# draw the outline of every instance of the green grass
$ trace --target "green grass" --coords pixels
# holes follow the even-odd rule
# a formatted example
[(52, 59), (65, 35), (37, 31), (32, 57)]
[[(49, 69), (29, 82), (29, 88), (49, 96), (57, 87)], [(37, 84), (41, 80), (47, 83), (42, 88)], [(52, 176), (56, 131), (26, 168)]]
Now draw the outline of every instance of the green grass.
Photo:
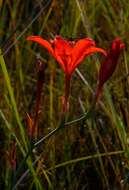
[[(128, 178), (129, 174), (129, 70), (129, 54), (128, 50), (129, 38), (129, 27), (128, 23), (129, 13), (129, 1), (121, 0), (103, 0), (99, 1), (95, 0), (70, 0), (54, 1), (37, 0), (33, 1), (29, 0), (0, 1), (0, 80), (0, 154), (1, 152), (0, 167), (1, 171), (0, 178), (0, 189), (26, 189), (61, 190), (65, 189), (72, 190), (94, 190), (97, 186), (97, 190), (116, 189), (129, 190)], [(42, 48), (38, 45), (26, 40), (26, 37), (33, 34), (42, 36), (46, 39), (52, 38), (57, 34), (67, 38), (77, 39), (83, 37), (92, 37), (96, 42), (98, 47), (108, 49), (116, 36), (120, 36), (125, 43), (126, 47), (120, 58), (119, 63), (115, 72), (105, 86), (102, 97), (94, 110), (94, 114), (84, 115), (90, 108), (92, 99), (97, 86), (97, 78), (98, 72), (102, 58), (97, 54), (85, 59), (73, 75), (71, 83), (70, 108), (67, 118), (67, 122), (62, 130), (57, 129), (60, 123), (61, 111), (61, 97), (64, 93), (64, 73), (56, 61)], [(37, 72), (36, 57), (39, 52), (42, 62), (46, 64), (45, 77), (41, 101), (38, 125), (38, 133), (34, 148), (28, 135), (26, 119), (27, 113), (33, 118), (35, 114), (37, 79), (38, 79)], [(16, 142), (16, 154), (17, 166), (15, 171), (11, 168), (7, 154), (10, 150), (10, 144), (14, 138)], [(57, 132), (49, 133), (54, 130)], [(85, 122), (82, 121), (86, 117)], [(28, 150), (30, 151), (27, 157)]]

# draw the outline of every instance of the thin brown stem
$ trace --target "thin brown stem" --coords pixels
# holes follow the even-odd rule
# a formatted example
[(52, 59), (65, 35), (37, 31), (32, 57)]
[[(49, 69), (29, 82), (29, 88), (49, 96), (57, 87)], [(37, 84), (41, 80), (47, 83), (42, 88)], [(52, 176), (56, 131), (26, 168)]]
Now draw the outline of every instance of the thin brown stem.
[(37, 135), (38, 128), (37, 130), (38, 122), (39, 114), (41, 99), (42, 90), (45, 76), (45, 66), (39, 59), (37, 60), (39, 64), (38, 76), (37, 85), (37, 89), (36, 100), (35, 113), (34, 120), (32, 128), (31, 137), (36, 137)]

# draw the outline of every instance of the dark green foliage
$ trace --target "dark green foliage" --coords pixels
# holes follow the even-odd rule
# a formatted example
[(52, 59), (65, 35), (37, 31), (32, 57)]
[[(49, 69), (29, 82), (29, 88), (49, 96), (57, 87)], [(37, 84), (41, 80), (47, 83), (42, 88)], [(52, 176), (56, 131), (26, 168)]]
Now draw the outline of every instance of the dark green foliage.
[[(4, 57), (9, 78), (11, 83), (8, 85), (8, 80), (7, 73), (0, 68), (0, 166), (0, 189), (6, 189), (8, 190), (18, 182), (18, 189), (68, 190), (120, 190), (129, 190), (129, 148), (129, 55), (128, 47), (129, 41), (129, 1), (121, 0), (69, 0), (55, 0), (51, 1), (39, 0), (0, 0), (0, 44)], [(18, 174), (17, 172), (19, 167), (25, 156), (25, 151), (28, 146), (29, 142), (27, 131), (26, 114), (27, 112), (33, 119), (35, 111), (37, 72), (36, 57), (40, 52), (40, 58), (46, 65), (45, 76), (39, 116), (38, 131), (37, 139), (41, 138), (57, 127), (58, 127), (61, 113), (61, 96), (63, 95), (64, 83), (64, 75), (60, 67), (47, 51), (36, 44), (26, 41), (26, 37), (33, 34), (40, 35), (47, 40), (58, 34), (70, 39), (77, 39), (83, 37), (91, 37), (96, 40), (97, 46), (106, 49), (110, 47), (111, 43), (116, 36), (120, 36), (127, 46), (121, 57), (117, 68), (111, 79), (107, 82), (100, 102), (95, 109), (93, 117), (89, 119), (85, 122), (81, 121), (70, 126), (51, 137), (34, 150), (26, 163), (22, 167)], [(67, 120), (71, 121), (77, 118), (86, 111), (89, 110), (97, 84), (98, 69), (102, 58), (98, 55), (94, 55), (85, 60), (79, 67), (82, 77), (79, 76), (78, 72), (74, 73), (71, 84), (70, 107)], [(16, 171), (12, 171), (7, 157), (7, 153), (11, 140), (16, 138), (17, 146), (17, 153), (16, 158), (17, 166)], [(20, 183), (20, 178), (29, 167), (30, 171)], [(41, 156), (33, 168), (32, 163), (39, 157)], [(14, 103), (11, 95), (14, 91)], [(11, 90), (8, 86), (12, 86)], [(15, 109), (15, 102), (17, 106)]]

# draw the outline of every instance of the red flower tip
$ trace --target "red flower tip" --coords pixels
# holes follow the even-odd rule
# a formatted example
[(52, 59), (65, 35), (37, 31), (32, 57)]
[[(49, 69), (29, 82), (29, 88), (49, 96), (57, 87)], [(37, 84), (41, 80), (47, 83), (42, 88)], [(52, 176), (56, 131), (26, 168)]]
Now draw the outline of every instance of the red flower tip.
[(96, 96), (97, 100), (100, 95), (101, 94), (104, 83), (110, 78), (115, 70), (117, 63), (118, 65), (118, 60), (121, 52), (124, 47), (125, 49), (125, 44), (123, 43), (119, 37), (117, 37), (112, 43), (110, 50), (109, 50), (105, 61), (103, 62), (102, 63), (100, 67), (99, 76), (99, 82), (97, 91)]
[(28, 36), (26, 39), (30, 41), (36, 42), (40, 44), (42, 46), (46, 48), (49, 52), (51, 54), (54, 56), (53, 48), (52, 48), (51, 44), (47, 41), (43, 39), (39, 36)]
[(125, 44), (123, 43), (119, 37), (116, 37), (112, 44), (112, 49), (116, 51), (116, 50), (119, 51), (124, 48), (125, 48)]

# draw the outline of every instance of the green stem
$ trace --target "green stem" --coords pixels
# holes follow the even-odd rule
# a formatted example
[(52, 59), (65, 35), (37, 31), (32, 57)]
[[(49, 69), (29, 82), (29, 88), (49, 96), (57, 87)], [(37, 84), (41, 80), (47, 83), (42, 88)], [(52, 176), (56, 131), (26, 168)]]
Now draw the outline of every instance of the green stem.
[(81, 116), (79, 118), (65, 123), (65, 126), (71, 125), (80, 121), (89, 119), (91, 116), (93, 112), (91, 111), (87, 111), (89, 112), (86, 112)]
[(62, 129), (66, 129), (65, 128), (64, 126), (68, 126), (73, 124), (82, 120), (84, 120), (84, 121), (90, 118), (93, 113), (91, 110), (85, 113), (80, 117), (79, 118), (72, 121), (68, 122), (65, 123), (65, 119), (64, 115), (62, 116), (60, 125), (49, 133), (34, 144), (32, 145), (24, 158), (20, 166), (17, 171), (16, 175), (18, 175), (18, 174), (22, 168), (22, 167), (28, 158), (31, 153), (32, 153), (33, 149), (38, 147), (40, 144), (44, 142), (52, 136), (56, 134), (56, 133)]
[[(96, 155), (91, 155), (78, 158), (71, 160), (69, 160), (65, 162), (58, 164), (54, 167), (52, 167), (48, 169), (47, 170), (47, 171), (54, 170), (60, 167), (63, 167), (70, 164), (74, 164), (78, 162), (87, 160), (92, 159), (98, 158), (98, 154), (94, 154)], [(118, 151), (111, 152), (101, 153), (100, 152), (99, 157), (110, 156), (116, 155), (119, 154), (123, 154), (124, 152), (124, 150), (120, 150)], [(24, 173), (17, 182), (14, 187), (13, 190), (17, 189), (16, 188), (23, 180), (29, 173), (29, 169), (24, 172)], [(33, 163), (33, 167), (41, 157), (40, 155), (40, 157), (36, 159)]]
[(16, 175), (17, 177), (22, 168), (24, 164), (32, 152), (34, 148), (38, 147), (38, 145), (39, 145), (52, 136), (58, 132), (59, 130), (64, 129), (65, 121), (63, 118), (60, 125), (58, 128), (56, 128), (45, 136), (35, 143), (33, 144), (31, 144), (31, 146), (27, 153), (26, 154), (26, 155), (20, 165), (18, 169), (17, 170)]
[(56, 165), (54, 168), (52, 167), (46, 170), (48, 171), (59, 168), (60, 167), (62, 167), (70, 164), (74, 164), (81, 161), (92, 159), (100, 157), (109, 156), (111, 156), (119, 154), (123, 154), (124, 152), (124, 150), (118, 150), (120, 151), (109, 152), (103, 153), (98, 154), (100, 155), (97, 154), (86, 156), (78, 158), (71, 160), (69, 160), (67, 161)]

